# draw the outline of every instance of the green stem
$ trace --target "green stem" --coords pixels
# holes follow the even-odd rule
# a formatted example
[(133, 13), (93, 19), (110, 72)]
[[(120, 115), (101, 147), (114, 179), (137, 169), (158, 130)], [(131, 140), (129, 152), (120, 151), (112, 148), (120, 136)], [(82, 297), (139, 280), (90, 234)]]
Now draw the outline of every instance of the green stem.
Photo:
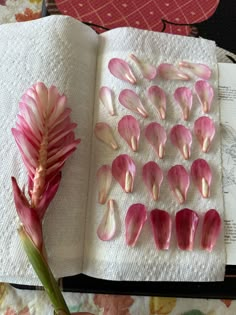
[(31, 239), (25, 231), (23, 227), (21, 227), (18, 232), (23, 244), (23, 246), (31, 264), (37, 275), (43, 285), (46, 292), (55, 310), (55, 314), (61, 314), (70, 315), (70, 312), (67, 306), (63, 296), (61, 292), (57, 282), (52, 273), (48, 264), (42, 254), (34, 244)]

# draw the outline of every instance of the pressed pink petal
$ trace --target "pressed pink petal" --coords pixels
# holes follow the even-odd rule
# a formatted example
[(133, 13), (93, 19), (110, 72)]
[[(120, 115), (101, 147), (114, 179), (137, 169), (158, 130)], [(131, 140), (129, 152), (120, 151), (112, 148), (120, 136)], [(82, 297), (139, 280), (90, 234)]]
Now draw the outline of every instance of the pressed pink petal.
[(172, 64), (164, 63), (162, 64), (160, 64), (157, 69), (157, 73), (159, 76), (161, 78), (165, 80), (184, 80), (182, 81), (190, 80), (190, 77), (185, 73), (180, 70)]
[(164, 128), (159, 123), (153, 122), (148, 125), (145, 130), (145, 136), (148, 141), (152, 146), (160, 159), (161, 159), (164, 157), (165, 151), (165, 145), (167, 138), (166, 132)]
[(210, 209), (205, 213), (203, 221), (202, 233), (201, 244), (202, 248), (209, 251), (212, 251), (220, 234), (222, 222), (219, 213), (214, 209)]
[(212, 177), (212, 173), (209, 164), (203, 159), (197, 159), (192, 163), (191, 170), (191, 176), (193, 180), (194, 183), (204, 198), (208, 198), (210, 195), (210, 188)]
[(207, 80), (210, 79), (212, 71), (211, 70), (207, 65), (199, 63), (193, 63), (185, 61), (181, 61), (179, 64), (179, 67), (183, 68), (187, 68), (188, 69), (192, 72), (197, 76), (200, 78)]
[(176, 165), (172, 167), (171, 167), (168, 172), (167, 177), (169, 185), (175, 196), (178, 202), (181, 204), (185, 202), (187, 197), (187, 193), (189, 188), (190, 182), (190, 178), (188, 173), (185, 168), (181, 165)]
[(97, 138), (103, 142), (108, 145), (114, 150), (118, 149), (118, 145), (115, 139), (114, 138), (111, 127), (106, 123), (102, 122), (98, 123), (96, 123), (94, 130), (94, 132)]
[(194, 211), (187, 208), (184, 208), (176, 213), (175, 221), (176, 227), (176, 231), (178, 247), (182, 250), (192, 250), (194, 245), (194, 241), (195, 235), (199, 220), (199, 218), (198, 214)]
[(154, 105), (158, 112), (161, 119), (164, 120), (165, 120), (166, 114), (166, 95), (163, 89), (162, 89), (158, 86), (151, 86), (147, 91), (147, 96), (152, 104)]
[(120, 184), (124, 191), (128, 193), (133, 191), (134, 180), (136, 172), (136, 167), (134, 162), (127, 154), (123, 154), (118, 156), (113, 160), (112, 165), (112, 174), (116, 181)]
[(104, 86), (100, 88), (99, 92), (99, 96), (101, 101), (110, 114), (111, 115), (113, 116), (115, 113), (114, 114), (113, 99), (113, 91), (108, 87)]
[(119, 95), (119, 102), (125, 107), (134, 112), (139, 114), (145, 118), (148, 117), (148, 114), (143, 105), (138, 95), (133, 91), (129, 89), (125, 89), (121, 91)]
[(128, 63), (125, 61), (121, 59), (117, 58), (113, 58), (109, 61), (108, 66), (108, 67), (110, 71), (113, 75), (119, 79), (126, 81), (132, 84), (134, 84), (136, 83), (136, 79)]
[(159, 199), (160, 191), (160, 187), (162, 183), (163, 179), (163, 173), (160, 167), (154, 161), (150, 161), (143, 166), (142, 172), (142, 176), (145, 184), (148, 190), (152, 197), (155, 201)]
[(108, 165), (102, 165), (98, 170), (96, 174), (97, 179), (98, 193), (98, 201), (100, 204), (104, 204), (106, 201), (111, 185), (112, 180), (112, 176), (111, 167)]
[(157, 74), (157, 68), (146, 62), (144, 62), (138, 58), (133, 54), (131, 54), (130, 57), (135, 63), (137, 65), (143, 76), (145, 78), (149, 80), (154, 80)]
[(147, 219), (147, 211), (144, 205), (139, 203), (130, 206), (127, 212), (125, 219), (125, 227), (126, 233), (125, 231), (126, 240), (126, 244), (131, 247), (135, 246), (136, 243), (138, 239), (142, 229)]
[(182, 111), (183, 118), (184, 120), (188, 120), (192, 106), (192, 100), (193, 98), (191, 89), (186, 87), (180, 87), (176, 89), (174, 93), (174, 97), (176, 101), (180, 107)]
[(172, 224), (171, 218), (169, 213), (163, 210), (157, 209), (153, 209), (150, 214), (150, 216), (151, 224), (155, 242), (157, 249), (163, 250), (167, 250), (169, 249), (171, 236)]
[(189, 129), (182, 125), (177, 125), (173, 127), (172, 128), (170, 132), (170, 138), (173, 145), (179, 149), (185, 160), (188, 160), (190, 157), (191, 153), (192, 137), (191, 133)]
[(211, 107), (214, 96), (214, 92), (213, 88), (208, 82), (203, 80), (200, 80), (195, 83), (195, 91), (199, 101), (202, 107), (202, 111), (205, 113), (211, 112), (210, 111)]
[(114, 200), (110, 199), (107, 203), (107, 208), (98, 227), (97, 232), (98, 237), (103, 241), (108, 241), (112, 239), (115, 235), (116, 231), (116, 218), (115, 211)]
[(207, 152), (209, 151), (209, 148), (211, 144), (215, 134), (215, 126), (213, 121), (211, 118), (204, 116), (197, 119), (194, 124), (194, 132), (197, 138), (197, 139), (201, 146), (202, 151), (206, 153)]
[(118, 126), (118, 131), (121, 136), (128, 144), (134, 152), (138, 150), (139, 141), (140, 135), (140, 130), (139, 123), (134, 117), (130, 115), (126, 115), (119, 121)]

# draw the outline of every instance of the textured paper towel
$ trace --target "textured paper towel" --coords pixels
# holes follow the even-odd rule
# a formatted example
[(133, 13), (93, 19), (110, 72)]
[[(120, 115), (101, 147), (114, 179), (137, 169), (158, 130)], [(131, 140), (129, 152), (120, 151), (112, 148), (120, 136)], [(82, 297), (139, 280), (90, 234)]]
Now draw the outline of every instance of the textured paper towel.
[[(94, 118), (94, 124), (99, 121), (105, 121), (114, 127), (114, 133), (120, 147), (119, 151), (113, 151), (104, 144), (93, 138), (92, 161), (90, 205), (88, 209), (86, 243), (84, 270), (92, 276), (116, 280), (165, 281), (214, 281), (223, 280), (225, 267), (225, 251), (223, 237), (223, 231), (215, 249), (210, 253), (201, 250), (199, 244), (199, 234), (201, 227), (199, 226), (194, 250), (190, 252), (177, 250), (175, 233), (172, 237), (172, 243), (169, 251), (156, 251), (150, 224), (146, 223), (135, 248), (128, 248), (125, 243), (125, 228), (124, 223), (125, 215), (129, 206), (134, 203), (144, 203), (149, 211), (154, 208), (166, 209), (172, 216), (172, 220), (177, 211), (185, 207), (195, 210), (201, 215), (209, 209), (216, 208), (223, 217), (223, 206), (221, 176), (221, 159), (219, 129), (219, 109), (217, 99), (218, 74), (214, 43), (206, 40), (189, 38), (124, 28), (105, 33), (101, 36), (98, 62), (97, 91), (102, 86), (108, 86), (115, 91), (115, 108), (117, 115), (112, 117), (108, 115), (102, 104), (96, 99)], [(159, 121), (155, 109), (148, 103), (145, 95), (147, 87), (156, 84), (162, 87), (167, 93), (167, 119), (161, 123), (169, 133), (171, 126), (181, 123), (193, 130), (193, 121), (202, 115), (200, 106), (195, 97), (190, 122), (183, 122), (178, 107), (173, 100), (173, 91), (180, 86), (193, 87), (194, 81), (187, 82), (163, 81), (158, 78), (151, 83), (142, 79), (138, 70), (127, 56), (132, 53), (156, 66), (163, 62), (176, 63), (182, 60), (186, 60), (207, 64), (213, 71), (213, 77), (211, 81), (216, 93), (210, 116), (215, 120), (217, 134), (209, 154), (201, 153), (195, 137), (193, 137), (192, 155), (190, 161), (184, 161), (175, 148), (167, 140), (166, 155), (163, 161), (158, 160), (153, 150), (144, 138), (143, 131), (141, 135), (139, 152), (133, 153), (126, 143), (119, 135), (117, 129), (117, 123), (125, 114), (131, 114), (139, 119), (142, 132), (151, 121)], [(133, 194), (125, 194), (120, 186), (113, 180), (111, 192), (109, 197), (115, 200), (119, 226), (115, 240), (108, 242), (101, 242), (96, 235), (96, 230), (101, 219), (106, 206), (102, 206), (97, 203), (97, 192), (94, 183), (95, 173), (99, 166), (106, 163), (111, 164), (114, 158), (121, 153), (127, 153), (135, 160), (137, 171)], [(187, 202), (181, 206), (171, 197), (166, 178), (166, 174), (171, 165), (182, 164), (189, 170), (193, 160), (200, 157), (208, 160), (213, 171), (213, 182), (211, 190), (211, 198), (207, 199), (201, 198), (196, 188), (191, 184)], [(146, 162), (154, 159), (164, 171), (165, 178), (161, 188), (160, 200), (156, 202), (150, 200), (150, 196), (142, 182), (141, 169)], [(132, 86), (119, 80), (111, 75), (107, 67), (109, 60), (113, 57), (119, 57), (126, 60), (131, 64), (138, 79), (138, 85)], [(148, 118), (144, 119), (121, 106), (118, 101), (119, 92), (126, 87), (135, 90), (141, 97), (149, 114)]]
[(27, 183), (26, 171), (22, 163), (20, 154), (11, 134), (11, 129), (15, 124), (19, 100), (25, 90), (37, 81), (43, 81), (48, 86), (55, 84), (61, 92), (68, 96), (68, 104), (72, 109), (72, 119), (78, 123), (77, 134), (82, 140), (77, 150), (65, 165), (61, 186), (49, 210), (44, 223), (44, 230), (48, 252), (49, 262), (57, 276), (72, 275), (81, 272), (81, 266), (83, 250), (84, 224), (85, 209), (87, 195), (88, 173), (87, 161), (90, 155), (90, 148), (88, 144), (91, 136), (92, 113), (94, 81), (96, 65), (97, 35), (87, 27), (70, 18), (55, 16), (31, 22), (4, 25), (0, 27), (0, 158), (0, 281), (24, 284), (38, 284), (37, 279), (22, 249), (16, 230), (19, 224), (14, 205), (11, 184), (11, 176), (15, 176), (19, 182), (20, 186)]

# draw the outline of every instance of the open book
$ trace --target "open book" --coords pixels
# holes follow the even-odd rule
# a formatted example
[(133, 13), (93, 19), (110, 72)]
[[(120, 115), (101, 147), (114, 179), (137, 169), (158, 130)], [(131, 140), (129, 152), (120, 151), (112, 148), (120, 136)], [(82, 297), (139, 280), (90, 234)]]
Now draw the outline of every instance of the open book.
[[(128, 207), (135, 203), (142, 203), (150, 210), (156, 208), (168, 210), (172, 216), (180, 209), (185, 207), (195, 210), (201, 215), (211, 208), (216, 208), (223, 218), (224, 214), (221, 174), (221, 157), (219, 129), (219, 108), (217, 100), (218, 77), (215, 44), (211, 41), (157, 33), (128, 28), (117, 29), (98, 35), (88, 27), (69, 17), (55, 16), (27, 23), (4, 25), (0, 27), (0, 140), (1, 144), (0, 157), (0, 232), (0, 281), (24, 284), (38, 284), (37, 280), (22, 249), (16, 230), (19, 223), (14, 206), (10, 178), (14, 175), (22, 186), (27, 182), (26, 171), (10, 131), (15, 123), (20, 98), (27, 88), (38, 81), (44, 82), (47, 86), (54, 85), (68, 97), (68, 106), (72, 108), (72, 120), (78, 123), (77, 135), (82, 140), (77, 150), (65, 165), (61, 186), (48, 211), (43, 226), (49, 262), (57, 277), (62, 277), (77, 274), (82, 272), (95, 277), (114, 280), (169, 281), (218, 281), (224, 279), (225, 257), (224, 234), (223, 229), (215, 248), (211, 253), (201, 250), (199, 243), (200, 231), (196, 237), (196, 244), (192, 252), (178, 250), (176, 243), (176, 238), (173, 232), (170, 250), (161, 252), (156, 249), (149, 221), (145, 225), (136, 246), (132, 249), (126, 245), (124, 220)], [(201, 198), (192, 185), (189, 198), (184, 205), (180, 205), (171, 197), (167, 182), (164, 180), (160, 201), (154, 203), (142, 182), (141, 167), (148, 161), (157, 159), (155, 153), (144, 139), (143, 130), (148, 123), (159, 120), (157, 113), (150, 104), (146, 107), (149, 114), (147, 119), (141, 118), (119, 104), (118, 95), (122, 89), (134, 89), (144, 100), (146, 88), (154, 84), (161, 84), (168, 94), (169, 109), (167, 111), (168, 118), (163, 124), (168, 131), (174, 124), (183, 123), (178, 112), (174, 107), (173, 92), (180, 84), (193, 87), (193, 82), (181, 83), (174, 81), (160, 82), (158, 78), (152, 82), (143, 79), (135, 65), (130, 62), (138, 79), (138, 84), (133, 86), (112, 76), (107, 67), (110, 58), (117, 57), (126, 60), (131, 52), (156, 66), (164, 62), (173, 63), (184, 60), (206, 64), (213, 70), (213, 77), (211, 83), (216, 93), (212, 112), (212, 116), (216, 124), (217, 134), (208, 157), (214, 170), (214, 180), (212, 186), (212, 197), (207, 200)], [(113, 180), (109, 198), (115, 200), (118, 228), (115, 239), (104, 243), (98, 238), (96, 232), (106, 206), (98, 203), (96, 176), (97, 169), (103, 164), (111, 164), (116, 156), (124, 153), (129, 154), (137, 164), (137, 173), (134, 185), (134, 193), (125, 194), (118, 183)], [(131, 114), (139, 120), (142, 131), (139, 150), (134, 154), (117, 132), (117, 123), (126, 114)], [(171, 144), (167, 141), (166, 158), (160, 164), (165, 173), (172, 165), (183, 163), (189, 171), (193, 159), (204, 156), (195, 143), (192, 149), (191, 161), (184, 161)], [(94, 124), (102, 121), (109, 123), (112, 127), (119, 146), (118, 150), (114, 151), (94, 137)], [(114, 104), (116, 115), (111, 117), (99, 100), (98, 94), (101, 86), (108, 86), (114, 91), (116, 100)], [(192, 121), (185, 124), (190, 127), (201, 111), (200, 107), (192, 113)]]

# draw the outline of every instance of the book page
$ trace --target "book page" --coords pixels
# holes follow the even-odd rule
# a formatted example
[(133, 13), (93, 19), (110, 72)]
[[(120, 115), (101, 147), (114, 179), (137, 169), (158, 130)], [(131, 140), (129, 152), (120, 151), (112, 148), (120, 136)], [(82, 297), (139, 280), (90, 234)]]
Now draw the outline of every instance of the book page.
[(54, 85), (58, 88), (60, 93), (64, 93), (68, 99), (68, 107), (72, 108), (71, 120), (79, 125), (75, 128), (76, 138), (81, 138), (81, 143), (62, 169), (62, 180), (58, 191), (47, 212), (43, 226), (44, 235), (49, 263), (56, 277), (70, 276), (81, 272), (81, 264), (83, 253), (84, 226), (89, 172), (90, 144), (92, 125), (97, 46), (97, 34), (88, 27), (71, 18), (63, 16), (52, 16), (30, 22), (4, 25), (0, 26), (1, 41), (0, 46), (0, 137), (1, 148), (0, 153), (0, 232), (0, 281), (13, 283), (34, 285), (38, 283), (38, 279), (31, 267), (21, 245), (17, 232), (19, 221), (14, 204), (11, 183), (11, 176), (15, 176), (20, 186), (27, 185), (27, 172), (22, 162), (20, 153), (11, 133), (11, 128), (15, 126), (16, 118), (19, 111), (18, 104), (24, 92), (37, 81), (43, 81), (48, 87)]
[(236, 188), (236, 116), (236, 64), (229, 64), (219, 63), (219, 94), (221, 114), (222, 142), (223, 166), (223, 176), (225, 211), (225, 240), (227, 256), (227, 265), (236, 265), (236, 212), (235, 214), (236, 200), (235, 196)]

